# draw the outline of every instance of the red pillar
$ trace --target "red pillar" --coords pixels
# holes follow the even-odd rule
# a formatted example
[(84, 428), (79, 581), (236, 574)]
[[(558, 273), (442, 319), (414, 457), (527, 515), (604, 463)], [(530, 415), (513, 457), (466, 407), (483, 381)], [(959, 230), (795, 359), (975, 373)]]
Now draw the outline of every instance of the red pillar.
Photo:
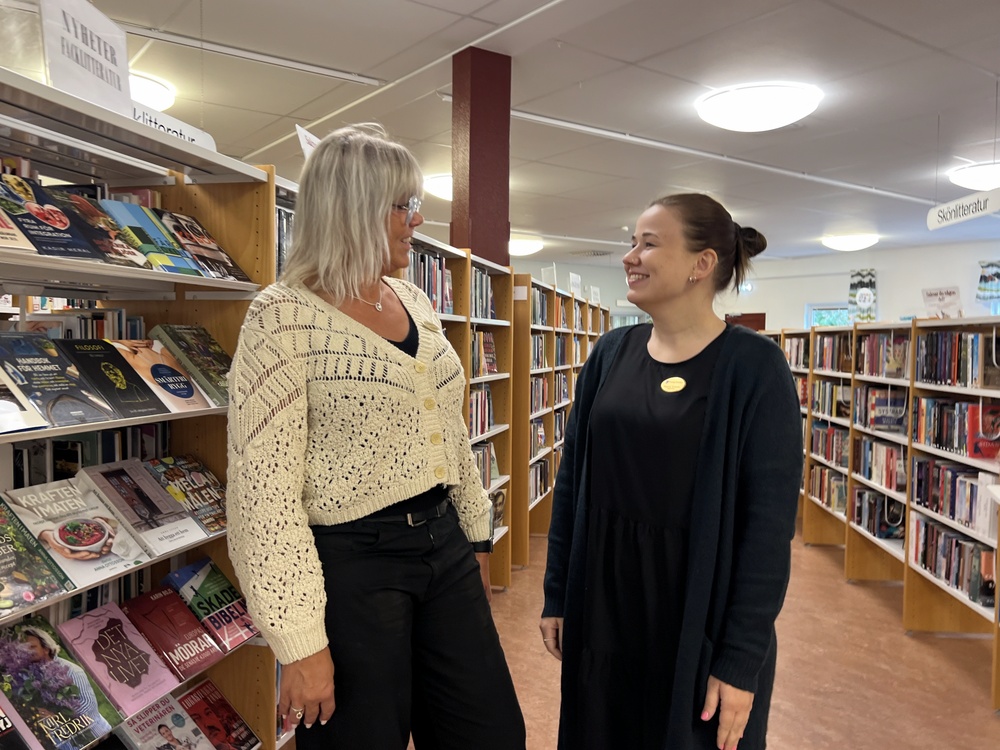
[(450, 244), (456, 247), (469, 247), (475, 255), (505, 266), (509, 265), (508, 241), (510, 232), (509, 209), (510, 114), (511, 60), (509, 56), (474, 48), (467, 48), (453, 57), (452, 146), (453, 193)]

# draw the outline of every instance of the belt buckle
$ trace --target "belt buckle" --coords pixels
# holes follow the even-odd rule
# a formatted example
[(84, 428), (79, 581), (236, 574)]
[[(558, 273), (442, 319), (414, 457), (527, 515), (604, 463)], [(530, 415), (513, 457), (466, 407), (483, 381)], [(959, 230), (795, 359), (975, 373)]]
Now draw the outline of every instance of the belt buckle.
[(427, 523), (427, 519), (414, 520), (413, 513), (407, 513), (406, 518), (407, 524), (411, 527), (418, 527)]

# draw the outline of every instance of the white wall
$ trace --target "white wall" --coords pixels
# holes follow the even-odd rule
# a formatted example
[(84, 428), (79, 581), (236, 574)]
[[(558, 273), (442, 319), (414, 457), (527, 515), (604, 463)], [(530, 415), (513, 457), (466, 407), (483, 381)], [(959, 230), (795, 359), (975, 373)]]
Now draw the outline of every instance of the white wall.
[[(719, 295), (716, 306), (719, 314), (765, 312), (768, 329), (804, 327), (805, 306), (809, 303), (847, 303), (851, 269), (876, 268), (878, 319), (888, 321), (911, 315), (925, 316), (921, 289), (927, 288), (959, 286), (963, 309), (966, 317), (990, 315), (989, 305), (975, 302), (980, 260), (1000, 260), (1000, 243), (979, 242), (915, 248), (873, 249), (852, 253), (839, 253), (791, 260), (757, 261), (750, 277), (755, 289), (748, 293)], [(627, 291), (623, 271), (618, 268), (556, 262), (559, 287), (568, 290), (568, 272), (581, 274), (584, 287), (595, 285), (600, 288), (602, 303), (614, 308), (615, 299), (624, 299)], [(541, 268), (551, 264), (512, 259), (517, 272), (541, 277)]]

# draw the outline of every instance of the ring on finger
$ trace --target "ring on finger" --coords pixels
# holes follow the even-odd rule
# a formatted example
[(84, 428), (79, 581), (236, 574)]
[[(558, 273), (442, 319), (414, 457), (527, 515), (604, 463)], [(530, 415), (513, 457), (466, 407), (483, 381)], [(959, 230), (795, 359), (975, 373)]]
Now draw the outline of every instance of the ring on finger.
[(294, 717), (297, 721), (301, 720), (304, 714), (304, 709), (292, 707), (289, 708), (293, 713)]

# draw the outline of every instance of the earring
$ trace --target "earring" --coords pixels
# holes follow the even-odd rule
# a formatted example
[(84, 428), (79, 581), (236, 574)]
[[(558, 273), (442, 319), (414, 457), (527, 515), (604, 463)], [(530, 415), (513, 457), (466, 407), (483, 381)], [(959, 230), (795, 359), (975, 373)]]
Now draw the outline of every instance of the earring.
[(697, 278), (693, 275), (688, 278), (689, 283), (695, 283), (697, 282)]

